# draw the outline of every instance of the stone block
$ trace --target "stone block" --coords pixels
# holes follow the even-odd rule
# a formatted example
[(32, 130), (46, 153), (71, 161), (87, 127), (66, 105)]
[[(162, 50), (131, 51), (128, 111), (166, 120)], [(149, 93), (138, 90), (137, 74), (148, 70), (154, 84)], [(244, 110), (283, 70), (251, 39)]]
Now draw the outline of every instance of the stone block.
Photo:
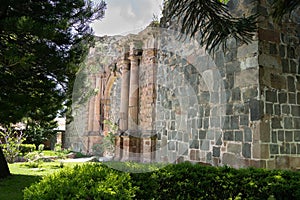
[(276, 131), (272, 131), (271, 136), (271, 142), (273, 143), (277, 143), (277, 132)]
[(240, 101), (241, 99), (241, 92), (240, 88), (234, 88), (232, 91), (232, 101)]
[(288, 169), (290, 165), (289, 161), (289, 157), (287, 156), (276, 156), (275, 161), (276, 169)]
[(268, 169), (272, 169), (271, 170), (276, 168), (275, 164), (275, 160), (271, 159), (273, 160), (269, 160), (265, 161), (267, 162), (266, 168)]
[(296, 129), (300, 129), (300, 118), (296, 118), (292, 119), (294, 120), (294, 128)]
[(279, 94), (278, 92), (278, 96), (279, 102), (280, 104), (287, 103), (287, 93), (281, 92)]
[(289, 168), (295, 170), (299, 170), (300, 168), (300, 157), (290, 157), (289, 160)]
[(295, 116), (299, 117), (300, 115), (300, 106), (296, 105), (298, 106), (294, 105), (296, 106), (292, 105), (291, 108), (291, 113), (294, 117)]
[(189, 143), (189, 147), (192, 149), (199, 149), (199, 144), (200, 146), (199, 141), (200, 140), (190, 140)]
[(235, 141), (238, 142), (242, 142), (243, 140), (243, 132), (241, 131), (236, 131), (234, 132), (235, 136)]
[(276, 155), (279, 154), (279, 145), (277, 144), (270, 144), (270, 154)]
[(270, 30), (259, 28), (258, 33), (259, 39), (265, 41), (269, 41), (274, 42), (279, 44), (280, 42), (280, 36), (279, 32), (276, 32), (272, 30)]
[(275, 129), (282, 129), (282, 127), (281, 123), (282, 119), (278, 117), (273, 117), (271, 121), (272, 121), (271, 125), (272, 123), (272, 128)]
[(297, 154), (297, 145), (293, 143), (290, 144), (291, 148), (291, 154)]
[(281, 109), (280, 104), (274, 104), (274, 114), (279, 116), (280, 114), (281, 116)]
[(239, 116), (231, 116), (230, 122), (231, 124), (231, 129), (239, 129)]
[(244, 130), (244, 142), (252, 142), (253, 136), (252, 131), (249, 127), (245, 127)]
[(279, 130), (278, 133), (278, 141), (279, 141), (283, 142), (284, 140), (284, 131), (283, 130)]
[(275, 102), (277, 102), (277, 92), (274, 90), (267, 90), (265, 94), (266, 96), (266, 101), (274, 103)]
[(258, 41), (253, 41), (252, 43), (247, 45), (245, 44), (239, 47), (238, 46), (237, 53), (237, 58), (243, 58), (250, 57), (254, 55), (258, 52)]
[(293, 140), (293, 131), (285, 131), (285, 142), (292, 142)]
[(254, 85), (258, 85), (259, 81), (259, 78), (258, 69), (250, 68), (251, 69), (247, 69), (240, 72), (235, 73), (234, 80), (234, 87), (248, 87)]
[(213, 157), (220, 157), (220, 147), (213, 147)]
[(295, 142), (299, 142), (300, 140), (300, 131), (294, 131), (294, 140)]
[(251, 158), (252, 154), (251, 149), (251, 144), (249, 143), (243, 143), (242, 146), (242, 153), (243, 157), (247, 158)]
[(250, 102), (250, 113), (251, 121), (256, 121), (261, 119), (263, 114), (262, 103), (261, 101), (253, 99), (251, 99)]
[(269, 159), (270, 155), (270, 151), (269, 144), (253, 143), (253, 155), (252, 155), (254, 159)]
[(284, 117), (284, 128), (287, 129), (293, 129), (294, 128), (293, 125), (293, 119), (290, 117)]
[(282, 105), (281, 108), (282, 114), (290, 115), (289, 114), (291, 113), (290, 109), (290, 105)]
[(289, 62), (287, 59), (282, 59), (282, 72), (285, 73), (290, 73)]
[(238, 167), (240, 166), (240, 162), (239, 160), (241, 159), (238, 159), (237, 155), (229, 153), (224, 153), (222, 157), (223, 158), (222, 160), (222, 164), (225, 165), (231, 166), (234, 167)]
[(294, 77), (290, 76), (288, 76), (287, 79), (288, 87), (288, 91), (291, 92), (295, 92), (296, 90), (295, 80)]
[(225, 131), (224, 133), (223, 140), (232, 141), (234, 141), (234, 136), (233, 131)]
[(296, 94), (294, 93), (288, 93), (288, 100), (289, 104), (296, 104)]
[(244, 70), (250, 68), (254, 68), (258, 67), (259, 63), (258, 65), (258, 57), (256, 56), (252, 56), (254, 57), (248, 57), (240, 61), (242, 62), (240, 64), (241, 70)]
[(207, 130), (206, 137), (206, 139), (210, 140), (214, 140), (215, 135), (214, 130)]
[(242, 150), (242, 145), (237, 143), (229, 143), (227, 146), (227, 152), (230, 153), (236, 154), (240, 155), (240, 154)]
[(266, 110), (266, 114), (273, 115), (274, 111), (273, 113), (273, 103), (267, 103), (265, 104)]
[(243, 126), (243, 125), (248, 126), (249, 124), (249, 116), (247, 115), (240, 115), (240, 125)]
[[(286, 80), (284, 76), (274, 73), (271, 73), (270, 75), (270, 79), (271, 87), (275, 89), (285, 89), (286, 87)], [(263, 79), (262, 81), (264, 81)]]
[(278, 56), (274, 56), (265, 54), (261, 54), (260, 56), (259, 54), (258, 61), (260, 66), (262, 66), (267, 67), (280, 69), (282, 67), (281, 65), (281, 61), (279, 57)]
[(257, 97), (258, 93), (258, 92), (256, 87), (250, 87), (252, 88), (247, 88), (243, 93), (243, 98), (244, 102), (249, 101), (249, 100), (254, 98)]
[(267, 161), (265, 160), (250, 160), (250, 166), (257, 168), (266, 168), (266, 165)]
[(210, 148), (210, 141), (208, 140), (200, 140), (200, 149), (206, 151), (208, 151)]

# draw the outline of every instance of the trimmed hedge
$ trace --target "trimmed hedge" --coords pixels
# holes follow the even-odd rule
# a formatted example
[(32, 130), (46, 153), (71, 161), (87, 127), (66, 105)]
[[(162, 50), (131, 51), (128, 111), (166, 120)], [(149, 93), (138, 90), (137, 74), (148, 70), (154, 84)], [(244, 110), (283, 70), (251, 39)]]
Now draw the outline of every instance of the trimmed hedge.
[[(39, 183), (33, 185), (24, 191), (24, 195), (25, 199), (123, 199), (278, 199), (300, 199), (300, 173), (292, 171), (258, 169), (254, 168), (240, 169), (239, 170), (227, 167), (213, 167), (197, 165), (189, 163), (182, 163), (176, 165), (172, 164), (148, 173), (135, 173), (121, 172), (110, 168), (102, 164), (86, 165), (65, 170), (45, 178)], [(128, 169), (132, 164), (124, 163), (124, 169)], [(158, 165), (154, 165), (149, 164), (149, 169), (154, 169)], [(120, 164), (118, 169), (122, 169), (122, 164)], [(145, 170), (145, 164), (141, 167)], [(136, 164), (132, 165), (137, 168)]]
[(136, 199), (144, 199), (145, 196), (150, 199), (266, 199), (270, 198), (281, 199), (300, 199), (300, 176), (299, 172), (276, 170), (270, 170), (253, 168), (243, 169), (235, 169), (227, 167), (213, 167), (197, 165), (189, 163), (181, 163), (183, 164), (171, 165), (151, 173), (137, 174), (131, 174), (133, 185), (137, 186), (139, 189), (136, 194)]

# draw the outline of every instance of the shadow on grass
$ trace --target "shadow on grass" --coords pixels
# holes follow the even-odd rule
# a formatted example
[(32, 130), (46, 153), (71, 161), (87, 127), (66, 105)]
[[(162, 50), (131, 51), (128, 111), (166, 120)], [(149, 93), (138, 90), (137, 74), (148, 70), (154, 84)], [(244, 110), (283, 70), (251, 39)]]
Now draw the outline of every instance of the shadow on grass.
[(40, 180), (41, 180), (41, 176), (29, 175), (14, 175), (13, 173), (13, 175), (5, 179), (0, 179), (0, 199), (11, 199), (16, 200), (23, 199), (23, 189)]

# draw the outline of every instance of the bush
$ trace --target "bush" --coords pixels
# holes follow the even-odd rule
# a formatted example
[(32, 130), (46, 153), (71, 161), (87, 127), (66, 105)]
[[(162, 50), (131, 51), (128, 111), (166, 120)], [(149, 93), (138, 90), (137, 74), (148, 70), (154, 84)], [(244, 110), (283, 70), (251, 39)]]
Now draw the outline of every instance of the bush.
[[(291, 171), (258, 169), (251, 168), (239, 170), (227, 167), (214, 167), (204, 166), (188, 163), (183, 163), (175, 165), (171, 164), (164, 167), (157, 164), (141, 164), (129, 162), (124, 163), (106, 162), (108, 166), (101, 164), (91, 164), (82, 166), (78, 166), (72, 169), (68, 168), (63, 170), (59, 173), (46, 177), (39, 183), (33, 185), (25, 190), (24, 195), (25, 199), (206, 199), (211, 200), (224, 199), (282, 199), (300, 199), (300, 173)], [(109, 166), (131, 172), (121, 172), (108, 167)], [(132, 173), (134, 172), (148, 171), (151, 169), (157, 169), (150, 172), (145, 173)]]
[(22, 153), (23, 156), (31, 152), (35, 151), (36, 147), (36, 145), (34, 144), (21, 144), (19, 148), (21, 153)]
[(86, 164), (84, 165), (76, 166), (73, 168), (63, 168), (60, 172), (44, 177), (44, 179), (38, 183), (32, 185), (24, 190), (24, 199), (36, 200), (41, 199), (45, 200), (56, 199), (132, 199), (134, 196), (136, 188), (132, 187), (129, 174), (117, 171), (110, 168), (102, 164)]
[(171, 165), (156, 171), (150, 173), (138, 174), (132, 173), (131, 175), (134, 187), (136, 185), (139, 189), (136, 194), (136, 199), (143, 199), (146, 195), (148, 199), (267, 199), (273, 197), (276, 199), (300, 199), (300, 176), (299, 172), (286, 171), (280, 170), (272, 170), (248, 168), (249, 169), (239, 169), (239, 170), (227, 167), (211, 167), (198, 165), (194, 165), (190, 163), (181, 163), (183, 164)]

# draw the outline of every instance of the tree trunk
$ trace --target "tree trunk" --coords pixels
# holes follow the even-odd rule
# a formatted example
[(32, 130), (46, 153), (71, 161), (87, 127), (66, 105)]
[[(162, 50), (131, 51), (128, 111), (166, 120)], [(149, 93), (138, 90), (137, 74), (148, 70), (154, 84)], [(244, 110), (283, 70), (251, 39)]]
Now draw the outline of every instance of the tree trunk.
[(3, 178), (5, 178), (11, 175), (9, 170), (8, 165), (5, 158), (1, 147), (0, 148), (0, 179)]

